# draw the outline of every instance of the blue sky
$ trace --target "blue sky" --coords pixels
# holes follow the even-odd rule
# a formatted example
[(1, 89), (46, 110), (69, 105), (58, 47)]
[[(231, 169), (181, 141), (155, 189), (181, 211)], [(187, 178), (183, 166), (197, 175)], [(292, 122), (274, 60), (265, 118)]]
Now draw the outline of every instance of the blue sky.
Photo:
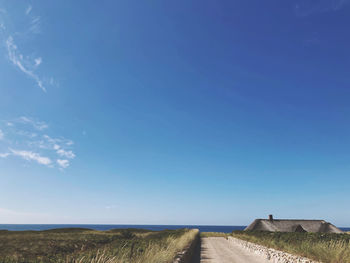
[(225, 225), (244, 225), (271, 213), (280, 218), (319, 218), (328, 220), (339, 226), (349, 226), (350, 119), (350, 105), (350, 36), (348, 30), (350, 22), (350, 0), (232, 1), (82, 1), (1, 1), (0, 5), (0, 183), (0, 223), (202, 224)]

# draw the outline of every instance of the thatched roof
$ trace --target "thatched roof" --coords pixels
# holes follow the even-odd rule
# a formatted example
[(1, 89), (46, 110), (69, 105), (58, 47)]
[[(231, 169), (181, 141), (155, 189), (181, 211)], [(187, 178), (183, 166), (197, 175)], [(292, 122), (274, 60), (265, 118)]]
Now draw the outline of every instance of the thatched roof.
[(301, 220), (279, 219), (274, 219), (257, 219), (251, 224), (245, 228), (245, 231), (249, 230), (252, 231), (260, 231), (283, 232), (303, 232), (303, 230), (307, 232), (311, 232), (334, 233), (344, 233), (342, 231), (330, 223), (323, 220)]

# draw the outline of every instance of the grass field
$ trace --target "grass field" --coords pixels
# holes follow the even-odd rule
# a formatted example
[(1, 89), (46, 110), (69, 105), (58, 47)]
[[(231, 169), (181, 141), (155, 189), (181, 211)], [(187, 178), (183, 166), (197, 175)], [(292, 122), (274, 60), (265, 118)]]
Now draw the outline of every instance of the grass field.
[(0, 263), (49, 262), (76, 263), (80, 262), (121, 263), (157, 262), (161, 263), (172, 262), (177, 253), (185, 248), (195, 237), (198, 233), (198, 230), (190, 230), (186, 229), (176, 230), (168, 230), (156, 232), (151, 231), (134, 229), (122, 230), (118, 229), (106, 231), (99, 231), (87, 229), (54, 229), (56, 230), (38, 231), (0, 231)]
[(265, 246), (288, 252), (292, 254), (303, 256), (311, 259), (325, 263), (350, 263), (350, 235), (346, 233), (342, 234), (314, 233), (287, 233), (275, 232), (253, 231), (234, 231), (231, 236), (238, 238)]
[(201, 232), (200, 235), (200, 237), (224, 237), (226, 238), (231, 235), (231, 234), (219, 232)]

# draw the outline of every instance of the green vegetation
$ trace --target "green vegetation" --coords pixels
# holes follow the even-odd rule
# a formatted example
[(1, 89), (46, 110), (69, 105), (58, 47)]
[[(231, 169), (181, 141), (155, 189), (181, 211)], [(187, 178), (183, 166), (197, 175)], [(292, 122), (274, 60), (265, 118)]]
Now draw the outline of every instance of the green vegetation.
[(219, 232), (201, 232), (200, 235), (200, 237), (223, 237), (228, 238), (229, 235), (230, 237), (230, 234)]
[(106, 231), (99, 231), (87, 229), (56, 229), (44, 231), (0, 231), (0, 263), (49, 262), (74, 263), (92, 262), (107, 263), (126, 263), (157, 262), (161, 263), (172, 262), (177, 253), (185, 248), (198, 235), (198, 230), (190, 230), (186, 229), (158, 231), (152, 231), (133, 229), (117, 229)]
[(276, 232), (254, 231), (234, 231), (231, 236), (268, 247), (280, 250), (325, 263), (350, 263), (350, 234), (318, 233), (286, 233)]

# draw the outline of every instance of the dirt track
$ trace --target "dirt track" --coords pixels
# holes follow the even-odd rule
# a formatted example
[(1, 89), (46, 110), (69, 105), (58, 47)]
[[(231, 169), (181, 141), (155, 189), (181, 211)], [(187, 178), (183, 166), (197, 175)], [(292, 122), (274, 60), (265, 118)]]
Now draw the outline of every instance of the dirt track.
[(201, 249), (200, 262), (205, 263), (268, 263), (271, 262), (261, 256), (254, 254), (248, 252), (238, 245), (236, 245), (222, 237), (211, 237), (207, 238), (202, 238), (201, 243)]

